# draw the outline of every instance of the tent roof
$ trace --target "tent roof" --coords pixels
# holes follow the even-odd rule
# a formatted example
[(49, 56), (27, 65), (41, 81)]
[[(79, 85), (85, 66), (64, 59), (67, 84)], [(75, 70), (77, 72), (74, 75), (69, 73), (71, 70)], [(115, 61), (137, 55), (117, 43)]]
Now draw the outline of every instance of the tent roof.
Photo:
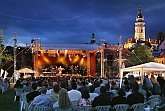
[(24, 69), (21, 69), (17, 72), (22, 73), (34, 73), (36, 72), (31, 69), (27, 68), (22, 68)]
[(149, 71), (165, 71), (165, 65), (163, 64), (152, 62), (148, 62), (150, 63), (147, 63), (135, 66), (124, 68), (123, 67), (122, 71), (142, 71), (140, 70)]

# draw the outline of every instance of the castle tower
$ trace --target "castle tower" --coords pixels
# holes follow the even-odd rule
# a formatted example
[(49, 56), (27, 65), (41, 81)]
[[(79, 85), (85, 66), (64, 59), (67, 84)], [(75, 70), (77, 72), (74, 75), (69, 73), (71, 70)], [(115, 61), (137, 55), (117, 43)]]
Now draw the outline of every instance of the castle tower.
[(135, 33), (134, 38), (137, 40), (135, 41), (140, 40), (146, 41), (145, 40), (145, 27), (144, 16), (143, 16), (141, 8), (139, 7), (136, 19), (135, 26)]
[(96, 42), (95, 35), (96, 34), (92, 33), (92, 37), (90, 42), (91, 44), (95, 44)]

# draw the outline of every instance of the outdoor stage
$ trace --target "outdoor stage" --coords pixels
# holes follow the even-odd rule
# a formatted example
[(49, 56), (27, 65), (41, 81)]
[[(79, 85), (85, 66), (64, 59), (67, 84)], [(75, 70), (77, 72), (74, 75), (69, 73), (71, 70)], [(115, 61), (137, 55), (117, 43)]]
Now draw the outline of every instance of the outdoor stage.
[(35, 74), (35, 77), (44, 76), (44, 77), (59, 76), (63, 75), (70, 76), (95, 76), (96, 54), (98, 51), (98, 45), (96, 44), (54, 44), (51, 46), (44, 46), (40, 44), (35, 44), (33, 52), (33, 56), (34, 70), (39, 73)]

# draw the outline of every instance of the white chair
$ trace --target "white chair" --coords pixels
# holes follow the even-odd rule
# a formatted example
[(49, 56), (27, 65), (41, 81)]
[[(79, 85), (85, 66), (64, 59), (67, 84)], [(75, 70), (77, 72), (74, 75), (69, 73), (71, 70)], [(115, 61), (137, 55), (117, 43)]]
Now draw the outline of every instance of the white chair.
[(78, 100), (73, 100), (75, 101), (71, 101), (72, 105), (73, 106), (77, 106), (78, 104)]
[(161, 96), (159, 95), (152, 95), (147, 99), (155, 99), (156, 98), (161, 99)]
[(150, 108), (153, 109), (155, 108), (155, 106), (160, 104), (161, 100), (157, 98), (153, 98), (155, 99), (149, 99), (145, 104), (151, 105), (150, 106)]
[(23, 88), (16, 88), (14, 89), (15, 93), (14, 102), (15, 102), (17, 97), (21, 97), (21, 95), (23, 92)]
[(110, 111), (112, 109), (111, 105), (107, 105), (105, 106), (96, 106), (94, 109), (94, 111)]
[(29, 92), (25, 92), (21, 94), (20, 101), (20, 109), (21, 107), (20, 111), (22, 111), (22, 109), (25, 109), (25, 105), (27, 102), (26, 98), (26, 94), (30, 93)]
[(145, 106), (144, 103), (136, 103), (138, 104), (134, 104), (129, 108), (132, 109), (134, 110), (132, 111), (144, 111)]
[(29, 102), (28, 104), (27, 101), (24, 101), (23, 105), (24, 107), (23, 106), (24, 111), (29, 111), (29, 108), (28, 110), (29, 106)]
[(35, 106), (32, 104), (30, 104), (28, 110), (29, 111), (54, 111), (53, 107), (47, 106)]
[(92, 107), (90, 106), (77, 106), (76, 111), (91, 111), (92, 109)]
[(113, 109), (116, 111), (127, 111), (127, 108), (128, 110), (130, 106), (127, 104), (117, 104), (113, 106)]

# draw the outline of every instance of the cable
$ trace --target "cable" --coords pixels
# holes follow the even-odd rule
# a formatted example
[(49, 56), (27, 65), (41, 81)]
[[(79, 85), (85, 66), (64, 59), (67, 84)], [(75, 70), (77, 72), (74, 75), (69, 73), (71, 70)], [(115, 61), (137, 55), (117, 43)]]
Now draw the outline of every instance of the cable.
[(140, 59), (134, 52), (133, 50), (133, 54), (137, 57), (135, 58), (139, 58), (137, 59), (142, 63), (143, 63)]

